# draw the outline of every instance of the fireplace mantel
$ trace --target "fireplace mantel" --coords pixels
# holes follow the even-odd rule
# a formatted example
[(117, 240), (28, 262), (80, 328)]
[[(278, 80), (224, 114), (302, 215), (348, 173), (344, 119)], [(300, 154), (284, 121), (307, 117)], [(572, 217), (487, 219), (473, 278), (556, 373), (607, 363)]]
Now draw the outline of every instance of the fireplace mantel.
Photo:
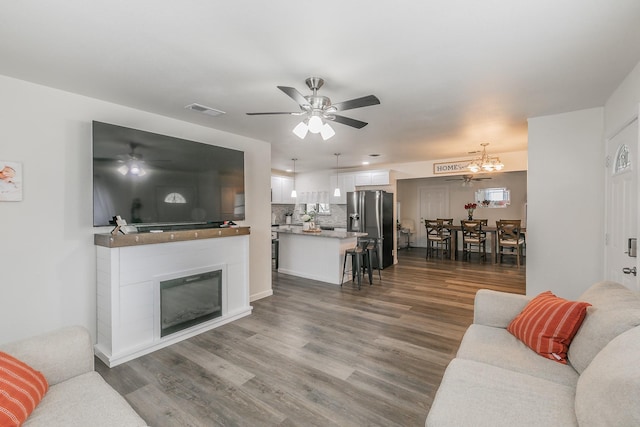
[(246, 235), (250, 234), (250, 227), (238, 227), (236, 228), (218, 228), (187, 230), (180, 230), (155, 233), (151, 232), (113, 235), (109, 234), (96, 234), (94, 237), (94, 245), (111, 248), (133, 246), (194, 240), (203, 239), (228, 237), (240, 235)]
[[(95, 352), (98, 357), (111, 367), (240, 318), (249, 315), (251, 311), (249, 292), (249, 227), (238, 228), (183, 230), (158, 233), (139, 233), (123, 235), (99, 234), (95, 235), (97, 274), (97, 297), (98, 331)], [(218, 269), (222, 271), (222, 315), (216, 318), (169, 335), (160, 337), (160, 281)]]

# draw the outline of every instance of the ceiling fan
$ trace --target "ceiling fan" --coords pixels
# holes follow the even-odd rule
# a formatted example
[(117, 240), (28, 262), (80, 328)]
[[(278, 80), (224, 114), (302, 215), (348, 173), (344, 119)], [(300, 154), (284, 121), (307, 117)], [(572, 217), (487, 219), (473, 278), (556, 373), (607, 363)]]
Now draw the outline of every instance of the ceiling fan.
[(299, 104), (300, 111), (294, 112), (268, 112), (246, 113), (248, 115), (269, 115), (280, 114), (302, 116), (307, 116), (294, 130), (294, 133), (302, 139), (306, 136), (307, 131), (314, 133), (320, 133), (325, 140), (336, 134), (325, 121), (332, 121), (360, 129), (369, 123), (336, 114), (337, 112), (374, 105), (380, 104), (379, 99), (375, 95), (370, 95), (333, 104), (329, 98), (325, 96), (318, 95), (318, 90), (324, 85), (324, 79), (317, 77), (310, 77), (305, 80), (308, 87), (312, 90), (312, 94), (307, 96), (303, 95), (296, 89), (292, 87), (280, 86), (276, 86), (283, 92)]
[(473, 185), (473, 181), (477, 181), (488, 180), (493, 179), (490, 177), (482, 177), (474, 178), (474, 175), (462, 175), (462, 176), (455, 178), (446, 179), (446, 181), (463, 181), (462, 185), (465, 186), (471, 186)]

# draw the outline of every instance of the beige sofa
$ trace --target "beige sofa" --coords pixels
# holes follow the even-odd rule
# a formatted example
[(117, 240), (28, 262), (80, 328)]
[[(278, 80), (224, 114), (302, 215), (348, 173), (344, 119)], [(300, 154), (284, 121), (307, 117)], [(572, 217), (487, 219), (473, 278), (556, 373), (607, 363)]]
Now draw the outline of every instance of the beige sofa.
[(101, 376), (94, 370), (94, 356), (91, 338), (87, 330), (79, 326), (65, 328), (57, 331), (21, 341), (0, 346), (0, 350), (11, 355), (43, 373), (49, 385), (49, 389), (42, 400), (23, 425), (25, 427), (45, 426), (49, 427), (60, 426), (123, 427), (146, 426), (145, 422), (119, 394), (105, 382)]
[(617, 426), (640, 426), (640, 304), (640, 294), (613, 282), (599, 282), (589, 289), (578, 299), (591, 303), (584, 321), (570, 345), (568, 353), (569, 364), (565, 365), (539, 356), (508, 332), (506, 328), (511, 321), (525, 306), (531, 298), (524, 296), (485, 290), (478, 291), (475, 301), (474, 322), (466, 331), (455, 359), (448, 365), (425, 423), (427, 427), (538, 426)]

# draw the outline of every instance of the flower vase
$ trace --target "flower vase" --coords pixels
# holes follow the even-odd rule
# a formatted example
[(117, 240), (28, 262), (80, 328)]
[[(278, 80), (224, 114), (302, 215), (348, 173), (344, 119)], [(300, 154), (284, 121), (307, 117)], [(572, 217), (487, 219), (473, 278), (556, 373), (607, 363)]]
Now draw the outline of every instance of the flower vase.
[(309, 222), (304, 222), (303, 225), (303, 231), (309, 231), (310, 229), (311, 223)]
[(473, 210), (468, 210), (468, 220), (471, 220), (469, 221), (473, 220)]

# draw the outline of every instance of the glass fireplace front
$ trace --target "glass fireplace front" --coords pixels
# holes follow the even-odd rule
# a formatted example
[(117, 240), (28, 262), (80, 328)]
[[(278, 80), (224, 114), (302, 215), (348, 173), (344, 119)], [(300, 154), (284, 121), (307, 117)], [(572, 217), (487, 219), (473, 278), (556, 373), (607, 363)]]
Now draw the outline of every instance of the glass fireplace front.
[(198, 324), (213, 319), (222, 315), (222, 269), (160, 282), (160, 327), (161, 337), (163, 337)]

